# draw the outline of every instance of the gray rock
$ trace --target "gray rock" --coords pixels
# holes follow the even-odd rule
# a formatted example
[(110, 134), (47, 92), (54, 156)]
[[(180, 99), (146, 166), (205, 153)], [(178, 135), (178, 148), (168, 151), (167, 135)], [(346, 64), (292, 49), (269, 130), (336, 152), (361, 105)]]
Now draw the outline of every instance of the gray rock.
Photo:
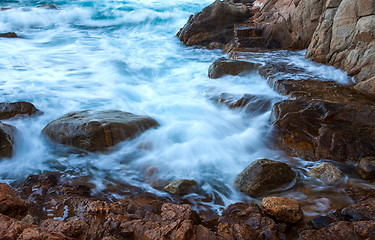
[(52, 140), (59, 143), (72, 146), (92, 152), (105, 150), (109, 147), (113, 146), (122, 141), (133, 138), (139, 135), (150, 128), (159, 126), (155, 119), (145, 116), (141, 116), (115, 110), (99, 111), (88, 111), (75, 112), (67, 114), (58, 119), (54, 120), (45, 127), (42, 132)]
[(343, 178), (344, 176), (343, 172), (335, 167), (332, 163), (326, 162), (324, 162), (309, 171), (307, 175), (310, 176), (315, 177), (323, 181), (324, 183), (329, 184), (333, 184), (337, 182)]
[(373, 156), (369, 156), (371, 157), (366, 157), (361, 159), (358, 164), (356, 169), (363, 179), (375, 179), (375, 157)]
[(296, 177), (296, 173), (285, 163), (275, 161), (267, 159), (261, 159), (257, 160), (251, 164), (244, 170), (238, 175), (235, 181), (235, 185), (240, 191), (245, 193), (251, 196), (256, 196), (264, 194), (272, 191), (285, 189), (291, 184)]
[(175, 194), (182, 195), (191, 193), (195, 191), (197, 187), (197, 183), (195, 180), (181, 179), (179, 180), (173, 181), (163, 188), (163, 190), (172, 194)]

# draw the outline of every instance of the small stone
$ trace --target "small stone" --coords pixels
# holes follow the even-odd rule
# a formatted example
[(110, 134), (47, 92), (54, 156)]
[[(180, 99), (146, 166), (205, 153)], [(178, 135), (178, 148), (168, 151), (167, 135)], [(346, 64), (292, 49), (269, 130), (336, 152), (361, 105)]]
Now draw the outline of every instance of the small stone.
[(245, 193), (251, 196), (255, 196), (267, 193), (271, 191), (280, 190), (288, 187), (296, 177), (296, 173), (285, 163), (275, 161), (267, 159), (261, 159), (256, 161), (251, 164), (236, 177), (235, 185), (240, 191)]
[(273, 217), (277, 220), (282, 221), (288, 223), (295, 223), (301, 220), (303, 215), (303, 214), (298, 201), (294, 199), (290, 198), (278, 197), (265, 197), (267, 198), (263, 198), (262, 203), (263, 211), (267, 214)]
[(373, 156), (369, 156), (371, 157), (366, 157), (360, 160), (358, 164), (356, 169), (363, 179), (367, 179), (367, 180), (371, 179), (375, 179), (375, 157)]
[(35, 224), (34, 218), (29, 214), (28, 214), (21, 220), (24, 222), (31, 224)]
[(335, 167), (332, 163), (325, 162), (320, 164), (314, 168), (310, 170), (307, 174), (309, 176), (315, 177), (319, 179), (325, 183), (326, 184), (333, 184), (337, 182), (343, 178), (344, 176), (343, 172)]
[(172, 194), (183, 195), (188, 194), (195, 191), (197, 187), (197, 183), (195, 180), (181, 179), (179, 180), (173, 181), (163, 188), (163, 190)]
[(14, 32), (8, 32), (6, 33), (0, 33), (0, 38), (21, 38)]

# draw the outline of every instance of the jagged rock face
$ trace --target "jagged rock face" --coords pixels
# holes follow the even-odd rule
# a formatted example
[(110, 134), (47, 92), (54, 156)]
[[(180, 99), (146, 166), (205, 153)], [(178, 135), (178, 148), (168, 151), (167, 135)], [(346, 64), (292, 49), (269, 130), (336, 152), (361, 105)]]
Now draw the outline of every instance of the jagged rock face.
[(233, 3), (229, 1), (218, 1), (218, 0), (205, 8), (200, 12), (191, 16), (185, 25), (177, 34), (180, 40), (187, 46), (192, 46), (196, 45), (201, 46), (208, 46), (213, 43), (221, 43), (213, 45), (222, 46), (219, 44), (225, 44), (232, 40), (233, 36), (233, 28), (235, 23), (239, 23), (244, 21), (250, 17), (250, 10), (245, 4), (239, 3)]
[(351, 76), (354, 76), (356, 81), (359, 82), (372, 78), (375, 71), (375, 2), (368, 0), (337, 0), (327, 2), (326, 9), (320, 20), (319, 24), (314, 34), (306, 54), (306, 57), (318, 62), (331, 65), (344, 70)]
[(113, 146), (122, 141), (133, 138), (150, 128), (159, 126), (159, 124), (153, 119), (149, 117), (136, 115), (124, 112), (112, 110), (108, 110), (106, 111), (84, 111), (66, 114), (62, 117), (51, 122), (43, 129), (43, 133), (55, 142), (76, 147), (82, 149), (89, 151), (101, 151)]

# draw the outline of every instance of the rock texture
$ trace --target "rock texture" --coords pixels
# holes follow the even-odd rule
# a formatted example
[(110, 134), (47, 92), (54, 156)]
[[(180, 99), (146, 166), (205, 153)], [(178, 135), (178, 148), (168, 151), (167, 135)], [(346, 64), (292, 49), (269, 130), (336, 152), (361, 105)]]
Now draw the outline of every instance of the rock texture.
[(137, 136), (148, 129), (159, 125), (155, 120), (149, 117), (136, 115), (124, 112), (112, 110), (106, 111), (84, 111), (66, 114), (62, 117), (51, 122), (43, 129), (43, 133), (55, 142), (76, 147), (82, 149), (89, 151), (101, 151), (115, 145), (120, 142)]
[(324, 162), (315, 167), (308, 172), (307, 175), (315, 177), (323, 181), (324, 183), (329, 184), (333, 184), (341, 180), (344, 176), (343, 172), (335, 167), (332, 163)]
[(235, 181), (235, 185), (240, 191), (245, 193), (251, 196), (256, 196), (260, 195), (276, 190), (280, 190), (288, 186), (296, 178), (296, 174), (287, 164), (267, 159), (261, 159), (255, 161), (251, 164), (238, 175)]
[(366, 157), (360, 160), (358, 164), (356, 169), (363, 179), (375, 179), (375, 157), (371, 156), (370, 157)]
[(297, 200), (291, 198), (277, 197), (266, 197), (268, 198), (263, 198), (262, 203), (261, 202), (262, 206), (264, 212), (269, 215), (273, 217), (277, 220), (282, 221), (288, 223), (296, 223), (302, 219), (303, 215), (303, 213)]
[(216, 98), (214, 99), (218, 102), (224, 104), (230, 108), (234, 109), (236, 108), (240, 108), (244, 110), (245, 112), (253, 114), (261, 114), (265, 112), (270, 110), (272, 105), (273, 101), (270, 97), (266, 96), (247, 94), (245, 94), (241, 96), (234, 95), (226, 93), (222, 93)]
[(28, 206), (25, 201), (23, 201), (9, 185), (5, 183), (0, 183), (0, 214), (6, 215), (12, 217), (21, 217), (25, 215), (28, 209)]
[(11, 157), (13, 154), (13, 146), (15, 142), (15, 138), (16, 128), (10, 125), (0, 122), (0, 139), (1, 143), (0, 150), (0, 158), (7, 157)]
[(196, 45), (209, 47), (210, 45), (222, 48), (224, 43), (225, 44), (232, 40), (234, 24), (244, 21), (250, 17), (250, 9), (245, 4), (239, 3), (234, 3), (230, 1), (222, 1), (216, 0), (215, 2), (205, 8), (200, 12), (191, 16), (183, 28), (181, 28), (177, 35), (182, 42), (187, 46), (194, 46)]
[(254, 71), (257, 71), (259, 65), (258, 65), (254, 63), (243, 61), (229, 60), (224, 58), (220, 58), (210, 65), (208, 72), (209, 77), (214, 79), (219, 78), (225, 75), (238, 75), (242, 73), (246, 73)]
[(27, 115), (31, 116), (32, 115), (41, 113), (34, 105), (28, 102), (21, 102), (7, 103), (4, 102), (0, 103), (0, 119), (8, 119), (14, 117), (18, 115)]
[(197, 189), (198, 185), (196, 181), (195, 180), (181, 179), (179, 180), (173, 181), (163, 188), (163, 190), (172, 194), (182, 194), (180, 195), (188, 194), (193, 192)]
[[(306, 57), (318, 62), (331, 65), (344, 70), (351, 76), (354, 76), (356, 81), (360, 82), (374, 77), (375, 67), (375, 6), (374, 1), (368, 0), (332, 0), (327, 2), (324, 13), (321, 17), (317, 28), (307, 51)], [(366, 92), (365, 85), (361, 83), (358, 87)]]

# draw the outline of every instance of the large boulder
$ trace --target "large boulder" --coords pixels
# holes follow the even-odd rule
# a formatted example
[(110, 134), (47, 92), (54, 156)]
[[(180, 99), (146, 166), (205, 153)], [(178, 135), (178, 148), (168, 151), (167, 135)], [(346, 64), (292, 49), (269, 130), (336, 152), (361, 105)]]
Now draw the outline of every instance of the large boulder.
[(13, 146), (15, 142), (15, 138), (16, 128), (10, 125), (0, 122), (0, 139), (1, 143), (0, 150), (0, 158), (5, 157), (11, 157), (13, 154)]
[(356, 81), (359, 82), (369, 79), (374, 76), (375, 68), (375, 5), (373, 1), (363, 0), (340, 0), (336, 1), (328, 1), (325, 7), (324, 13), (320, 19), (319, 24), (314, 34), (310, 45), (306, 53), (306, 57), (315, 61), (326, 64), (333, 65), (334, 67), (342, 69), (347, 72), (350, 76), (354, 76)]
[(296, 173), (285, 163), (275, 161), (267, 159), (262, 159), (255, 161), (251, 164), (238, 175), (235, 181), (235, 185), (240, 191), (245, 193), (251, 196), (256, 196), (268, 193), (272, 191), (285, 189), (291, 184), (296, 177)]
[(85, 111), (70, 113), (65, 115), (60, 118), (53, 121), (46, 126), (43, 130), (43, 134), (47, 136), (55, 142), (75, 147), (89, 151), (101, 151), (113, 146), (122, 141), (133, 138), (152, 127), (156, 127), (159, 125), (156, 120), (146, 116), (140, 116), (120, 111), (110, 110), (105, 111)]
[(183, 28), (181, 28), (177, 35), (182, 42), (187, 46), (195, 46), (193, 45), (204, 46), (215, 45), (222, 46), (232, 40), (233, 36), (233, 28), (235, 23), (239, 23), (244, 21), (250, 17), (250, 9), (245, 4), (239, 3), (235, 3), (228, 1), (222, 1), (216, 0), (215, 2), (205, 8), (200, 12), (191, 16)]
[(208, 72), (209, 77), (214, 79), (219, 78), (225, 75), (239, 75), (243, 73), (248, 73), (253, 71), (257, 71), (259, 65), (251, 62), (242, 61), (234, 60), (229, 60), (224, 58), (220, 58), (210, 65)]
[(17, 115), (32, 115), (40, 113), (40, 111), (32, 104), (28, 102), (22, 102), (7, 103), (5, 102), (0, 103), (0, 119), (8, 119), (16, 116)]

